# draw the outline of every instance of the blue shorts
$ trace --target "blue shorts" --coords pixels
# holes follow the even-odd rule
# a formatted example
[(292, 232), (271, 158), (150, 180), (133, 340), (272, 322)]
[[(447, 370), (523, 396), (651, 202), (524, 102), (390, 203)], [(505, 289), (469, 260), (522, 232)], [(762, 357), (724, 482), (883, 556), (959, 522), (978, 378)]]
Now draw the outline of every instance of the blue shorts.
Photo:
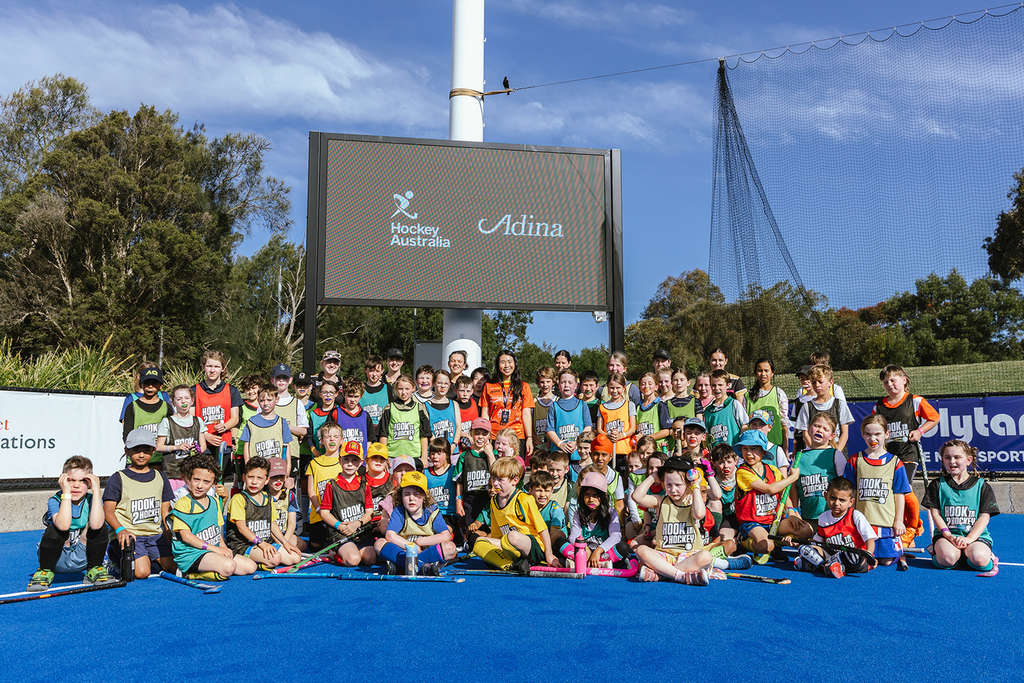
[(884, 559), (897, 558), (903, 556), (902, 545), (902, 541), (899, 537), (895, 537), (892, 528), (882, 527), (872, 527), (878, 536), (875, 542), (874, 555), (877, 559)]
[[(244, 550), (244, 556), (249, 557), (252, 549), (256, 547), (251, 545)], [(280, 551), (282, 547), (280, 543), (271, 543), (271, 544), (275, 551)]]
[(751, 531), (756, 528), (760, 528), (765, 529), (766, 533), (770, 533), (771, 525), (757, 522), (742, 522), (739, 526), (737, 540), (741, 541), (746, 540), (749, 536)]
[[(147, 557), (154, 561), (160, 558), (172, 558), (171, 542), (165, 534), (155, 534), (153, 535), (140, 535), (135, 537), (134, 552), (134, 560), (143, 557)], [(120, 562), (121, 554), (121, 549), (115, 537), (108, 546), (108, 554), (112, 562), (116, 563)]]

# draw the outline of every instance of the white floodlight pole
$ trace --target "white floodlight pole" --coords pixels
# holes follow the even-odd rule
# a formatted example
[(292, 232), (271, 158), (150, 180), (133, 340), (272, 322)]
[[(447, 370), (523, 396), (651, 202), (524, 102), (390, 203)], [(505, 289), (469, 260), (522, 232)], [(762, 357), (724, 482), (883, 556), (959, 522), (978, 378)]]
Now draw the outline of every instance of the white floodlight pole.
[[(452, 0), (452, 28), (451, 89), (461, 88), (483, 92), (484, 20), (484, 0)], [(467, 372), (481, 365), (481, 333), (482, 311), (477, 309), (444, 309), (442, 355), (441, 363), (443, 368), (451, 351), (462, 350), (467, 354)], [(449, 122), (449, 136), (451, 140), (483, 142), (483, 99), (478, 96), (460, 94), (450, 97)]]

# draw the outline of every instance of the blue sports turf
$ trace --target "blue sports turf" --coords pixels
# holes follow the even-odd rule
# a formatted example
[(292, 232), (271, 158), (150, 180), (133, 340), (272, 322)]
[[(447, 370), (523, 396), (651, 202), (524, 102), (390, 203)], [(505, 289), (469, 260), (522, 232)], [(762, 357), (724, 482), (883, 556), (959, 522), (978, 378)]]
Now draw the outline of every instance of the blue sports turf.
[[(707, 588), (596, 577), (579, 580), (469, 576), (463, 584), (232, 578), (216, 596), (156, 578), (106, 591), (0, 606), (0, 678), (19, 681), (88, 680), (397, 680), (647, 680), (654, 673), (662, 680), (916, 680), (921, 681), (1022, 680), (1024, 657), (1018, 639), (1024, 625), (1020, 596), (1024, 567), (1005, 566), (995, 578), (977, 578), (972, 571), (939, 571), (918, 559), (906, 574), (889, 567), (836, 581), (773, 566), (755, 567), (749, 572), (792, 579), (791, 585), (768, 585), (731, 580), (714, 582)], [(37, 532), (0, 534), (0, 592), (22, 591), (33, 568)], [(990, 524), (997, 553), (1004, 562), (1024, 562), (1024, 515), (1002, 515)], [(324, 564), (307, 571), (338, 571)]]

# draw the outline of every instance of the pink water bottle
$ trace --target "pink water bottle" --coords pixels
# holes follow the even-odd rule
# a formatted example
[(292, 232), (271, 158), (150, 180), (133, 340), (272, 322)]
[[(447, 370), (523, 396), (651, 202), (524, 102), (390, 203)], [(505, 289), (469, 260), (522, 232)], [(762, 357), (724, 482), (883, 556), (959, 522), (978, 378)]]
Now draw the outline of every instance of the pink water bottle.
[(576, 540), (574, 544), (574, 571), (577, 573), (585, 574), (587, 570), (587, 561), (588, 559), (587, 546), (585, 542), (581, 540)]

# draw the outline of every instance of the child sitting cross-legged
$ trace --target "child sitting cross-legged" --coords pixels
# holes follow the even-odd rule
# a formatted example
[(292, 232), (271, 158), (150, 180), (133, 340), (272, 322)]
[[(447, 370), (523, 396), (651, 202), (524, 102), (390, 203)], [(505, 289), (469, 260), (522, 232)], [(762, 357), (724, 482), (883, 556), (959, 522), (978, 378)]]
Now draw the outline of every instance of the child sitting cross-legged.
[(402, 474), (385, 536), (386, 542), (381, 548), (379, 554), (382, 559), (385, 574), (404, 573), (407, 560), (407, 547), (414, 544), (417, 548), (417, 573), (437, 576), (440, 571), (441, 563), (454, 558), (457, 552), (452, 533), (429, 493), (427, 479), (422, 472), (408, 471)]
[(568, 538), (562, 549), (562, 554), (568, 558), (575, 552), (574, 545), (577, 541), (583, 541), (587, 546), (588, 556), (587, 565), (592, 568), (603, 567), (610, 568), (614, 562), (623, 560), (628, 554), (629, 550), (622, 538), (619, 516), (610, 503), (606, 475), (602, 473), (597, 465), (592, 465), (581, 471), (580, 475), (578, 503), (572, 519)]
[(503, 570), (514, 569), (523, 574), (528, 573), (530, 567), (545, 561), (550, 566), (559, 566), (551, 545), (548, 529), (533, 497), (517, 487), (525, 471), (517, 458), (501, 457), (495, 461), (490, 470), (492, 488), (496, 491), (490, 501), (490, 535), (477, 537), (472, 549), (473, 553), (489, 564)]
[(224, 542), (222, 531), (224, 519), (219, 496), (210, 495), (221, 472), (213, 455), (204, 453), (186, 457), (180, 464), (180, 471), (184, 479), (187, 492), (176, 501), (169, 515), (172, 532), (172, 553), (175, 563), (187, 578), (196, 579), (223, 580), (230, 576), (252, 574), (256, 569), (256, 564), (246, 556), (236, 556)]

